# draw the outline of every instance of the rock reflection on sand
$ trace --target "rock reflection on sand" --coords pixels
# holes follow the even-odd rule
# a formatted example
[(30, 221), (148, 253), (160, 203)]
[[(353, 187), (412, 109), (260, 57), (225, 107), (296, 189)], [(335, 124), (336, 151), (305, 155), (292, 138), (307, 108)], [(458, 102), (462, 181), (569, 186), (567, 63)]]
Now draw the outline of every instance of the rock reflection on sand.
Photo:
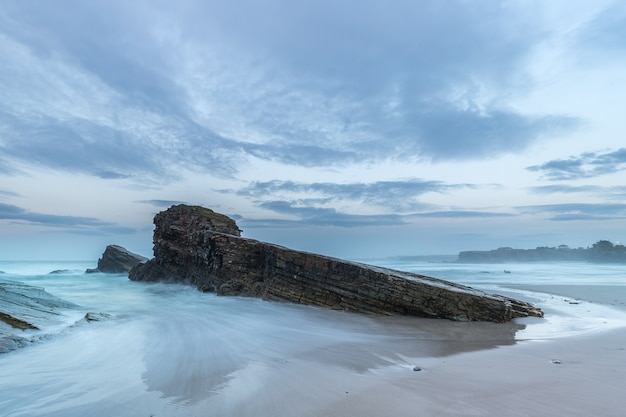
[(197, 305), (177, 305), (175, 311), (167, 309), (152, 317), (144, 354), (145, 370), (142, 377), (150, 391), (156, 391), (182, 402), (194, 402), (224, 390), (235, 377), (242, 378), (242, 370), (279, 367), (293, 360), (303, 361), (324, 366), (332, 365), (360, 373), (373, 369), (404, 362), (406, 357), (437, 357), (515, 343), (515, 333), (526, 326), (514, 322), (501, 324), (478, 322), (464, 322), (397, 316), (376, 316), (352, 314), (313, 307), (276, 303), (248, 299), (209, 297), (212, 301), (203, 308)]

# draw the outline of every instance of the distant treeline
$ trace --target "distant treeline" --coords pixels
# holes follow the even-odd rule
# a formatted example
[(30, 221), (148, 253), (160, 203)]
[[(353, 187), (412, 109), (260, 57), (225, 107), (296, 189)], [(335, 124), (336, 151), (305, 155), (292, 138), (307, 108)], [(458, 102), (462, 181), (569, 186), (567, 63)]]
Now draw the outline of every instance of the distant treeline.
[(607, 240), (601, 240), (586, 248), (571, 248), (566, 245), (561, 245), (557, 247), (538, 247), (534, 249), (515, 249), (508, 247), (502, 247), (494, 250), (486, 251), (464, 251), (459, 253), (458, 262), (471, 263), (487, 263), (520, 262), (563, 261), (581, 261), (601, 263), (626, 263), (626, 246), (619, 244), (614, 244)]

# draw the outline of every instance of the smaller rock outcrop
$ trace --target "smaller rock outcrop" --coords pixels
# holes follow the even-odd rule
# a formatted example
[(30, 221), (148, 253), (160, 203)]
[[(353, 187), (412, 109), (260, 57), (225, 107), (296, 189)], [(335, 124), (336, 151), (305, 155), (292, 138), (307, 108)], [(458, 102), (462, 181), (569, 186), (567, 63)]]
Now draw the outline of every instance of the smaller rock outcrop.
[(93, 273), (97, 272), (108, 273), (127, 273), (135, 266), (149, 259), (129, 251), (121, 246), (115, 245), (109, 245), (106, 248), (102, 256), (98, 261), (97, 268), (93, 269), (87, 269), (85, 273)]

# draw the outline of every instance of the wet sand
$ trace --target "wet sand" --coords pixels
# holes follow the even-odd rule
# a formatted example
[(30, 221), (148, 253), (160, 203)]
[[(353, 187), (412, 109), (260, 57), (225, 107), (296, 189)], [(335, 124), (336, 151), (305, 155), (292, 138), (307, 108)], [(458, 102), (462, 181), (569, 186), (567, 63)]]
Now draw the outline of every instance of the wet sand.
[[(353, 351), (350, 361), (363, 364), (350, 372), (341, 364), (332, 364), (323, 360), (294, 360), (272, 370), (269, 384), (256, 396), (239, 401), (231, 397), (218, 397), (208, 409), (232, 416), (272, 415), (293, 416), (448, 416), (527, 416), (531, 415), (556, 416), (624, 416), (624, 383), (626, 376), (626, 312), (607, 309), (601, 303), (623, 308), (626, 297), (626, 286), (559, 286), (515, 286), (519, 289), (538, 292), (528, 296), (536, 299), (547, 309), (546, 327), (554, 327), (555, 334), (535, 333), (533, 326), (542, 324), (527, 324), (530, 332), (541, 336), (508, 344), (499, 329), (483, 324), (469, 325), (436, 320), (426, 321), (427, 331), (449, 350), (415, 351), (397, 348), (405, 353), (393, 358), (386, 365), (367, 369), (372, 363), (368, 356)], [(402, 324), (404, 319), (387, 318), (391, 335), (408, 331)], [(578, 327), (574, 336), (568, 335), (568, 322)], [(504, 343), (493, 346), (495, 338)], [(551, 318), (556, 315), (563, 320)]]
[[(355, 380), (359, 387), (347, 393), (343, 398), (311, 415), (358, 416), (526, 416), (533, 415), (556, 416), (623, 416), (626, 403), (624, 384), (626, 377), (626, 330), (624, 319), (626, 300), (626, 286), (558, 285), (515, 285), (517, 289), (549, 294), (550, 304), (544, 304), (549, 321), (556, 303), (559, 315), (567, 318), (568, 308), (572, 308), (570, 319), (596, 319), (591, 327), (585, 328), (577, 336), (568, 336), (564, 333), (495, 348), (443, 357), (412, 358), (421, 371), (413, 372), (409, 364), (370, 373), (368, 382)], [(619, 307), (623, 311), (611, 311), (603, 306)], [(540, 294), (530, 294), (529, 298), (537, 297), (534, 301), (543, 299)], [(579, 317), (587, 313), (596, 317)], [(563, 330), (557, 321), (557, 328)]]
[(626, 273), (625, 276), (625, 286), (611, 285), (557, 285), (553, 284), (547, 285), (507, 285), (508, 288), (519, 289), (547, 293), (551, 294), (557, 297), (561, 297), (570, 301), (582, 300), (607, 305), (626, 310)]
[[(524, 286), (523, 290), (540, 292), (526, 294), (546, 308), (548, 317), (544, 320), (526, 319), (514, 324), (497, 325), (489, 323), (456, 323), (443, 320), (424, 320), (393, 317), (373, 320), (385, 328), (390, 338), (383, 342), (379, 339), (369, 346), (337, 346), (313, 351), (304, 356), (286, 359), (269, 367), (265, 364), (243, 370), (219, 393), (197, 409), (212, 415), (237, 416), (387, 416), (530, 416), (624, 416), (624, 384), (626, 375), (626, 312), (607, 308), (597, 301), (616, 300), (613, 304), (623, 306), (626, 299), (626, 287), (609, 288), (558, 286)], [(525, 340), (516, 340), (511, 337), (517, 331), (531, 335)]]
[(522, 343), (490, 350), (461, 354), (445, 358), (422, 358), (418, 363), (422, 370), (416, 373), (406, 366), (370, 374), (366, 380), (354, 379), (352, 388), (346, 384), (346, 396), (310, 415), (358, 416), (525, 416), (535, 415), (552, 416), (623, 416), (625, 400), (623, 385), (626, 375), (626, 332), (621, 329), (609, 332), (557, 340)]

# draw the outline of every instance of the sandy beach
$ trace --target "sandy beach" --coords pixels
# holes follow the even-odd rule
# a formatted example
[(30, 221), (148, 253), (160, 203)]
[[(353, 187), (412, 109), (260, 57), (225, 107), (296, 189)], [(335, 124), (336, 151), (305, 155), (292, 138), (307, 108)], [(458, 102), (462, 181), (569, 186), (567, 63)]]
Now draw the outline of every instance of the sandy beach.
[[(216, 415), (231, 416), (408, 416), (624, 416), (624, 383), (626, 376), (626, 311), (623, 307), (626, 296), (626, 287), (566, 286), (519, 286), (517, 288), (540, 293), (528, 293), (547, 310), (547, 319), (529, 319), (527, 340), (512, 339), (518, 324), (456, 323), (443, 320), (396, 318), (377, 318), (389, 332), (390, 340), (359, 350), (344, 346), (310, 352), (300, 358), (290, 358), (269, 368), (247, 369), (235, 378), (236, 382), (197, 409)], [(621, 310), (597, 302), (612, 299)], [(551, 322), (551, 316), (566, 317)]]
[(623, 384), (626, 373), (626, 331), (612, 331), (604, 333), (564, 339), (556, 341), (531, 342), (484, 351), (461, 354), (445, 358), (422, 358), (419, 363), (423, 371), (413, 372), (407, 366), (377, 374), (373, 373), (370, 381), (355, 381), (357, 386), (343, 398), (311, 415), (354, 416), (379, 416), (383, 415), (406, 416), (516, 416), (542, 415), (547, 416), (623, 416), (625, 402)]

